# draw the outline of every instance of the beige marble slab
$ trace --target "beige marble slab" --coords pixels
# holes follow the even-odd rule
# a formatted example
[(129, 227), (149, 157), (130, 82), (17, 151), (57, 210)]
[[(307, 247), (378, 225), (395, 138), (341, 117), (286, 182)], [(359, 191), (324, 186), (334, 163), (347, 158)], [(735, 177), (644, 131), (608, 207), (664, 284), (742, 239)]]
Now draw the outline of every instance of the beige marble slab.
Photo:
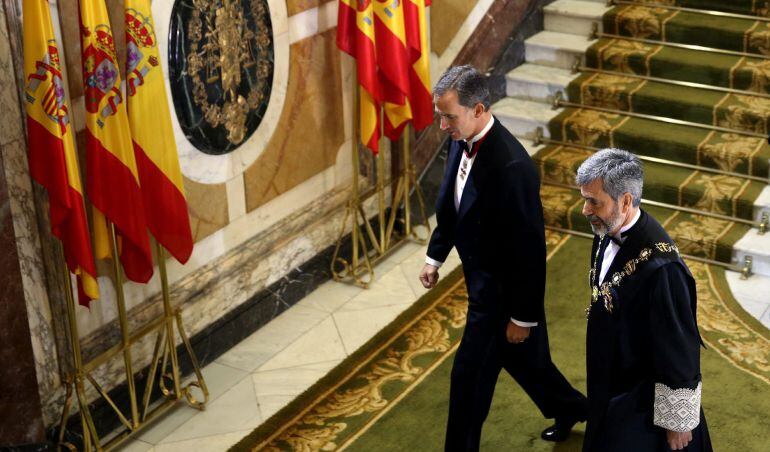
[(303, 366), (336, 360), (344, 359), (348, 354), (345, 349), (338, 331), (333, 319), (329, 316), (301, 336), (294, 342), (279, 352), (256, 370), (263, 371)]

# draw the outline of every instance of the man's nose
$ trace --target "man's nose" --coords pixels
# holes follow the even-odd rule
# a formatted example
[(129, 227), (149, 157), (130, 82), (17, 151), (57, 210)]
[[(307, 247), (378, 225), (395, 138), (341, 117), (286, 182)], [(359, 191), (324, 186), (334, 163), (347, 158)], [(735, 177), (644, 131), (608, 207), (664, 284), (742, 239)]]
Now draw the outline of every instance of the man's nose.
[(587, 216), (592, 214), (592, 212), (589, 206), (588, 202), (584, 202), (582, 212), (584, 216)]
[(447, 121), (445, 118), (441, 117), (440, 122), (440, 129), (442, 130), (446, 130), (449, 126)]

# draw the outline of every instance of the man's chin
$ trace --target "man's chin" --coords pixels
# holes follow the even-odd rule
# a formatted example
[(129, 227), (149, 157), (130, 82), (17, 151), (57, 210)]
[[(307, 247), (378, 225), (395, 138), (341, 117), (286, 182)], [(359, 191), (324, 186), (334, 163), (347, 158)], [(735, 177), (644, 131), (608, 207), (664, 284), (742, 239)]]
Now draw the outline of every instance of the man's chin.
[(597, 235), (605, 235), (606, 233), (606, 229), (602, 226), (597, 226), (592, 223), (589, 223), (594, 234)]

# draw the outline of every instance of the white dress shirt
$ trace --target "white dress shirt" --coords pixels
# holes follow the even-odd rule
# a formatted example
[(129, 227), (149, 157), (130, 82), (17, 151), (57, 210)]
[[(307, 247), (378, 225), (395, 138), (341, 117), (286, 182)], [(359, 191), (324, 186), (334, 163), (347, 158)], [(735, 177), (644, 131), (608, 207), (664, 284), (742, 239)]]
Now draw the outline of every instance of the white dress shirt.
[[(603, 282), (610, 267), (613, 261), (620, 249), (620, 245), (616, 244), (613, 240), (609, 244), (605, 250), (600, 271), (600, 276), (599, 283)], [(637, 208), (637, 212), (631, 222), (620, 229), (619, 234), (628, 231), (639, 219), (641, 214), (641, 210)], [(625, 239), (621, 236), (619, 239), (622, 243)]]

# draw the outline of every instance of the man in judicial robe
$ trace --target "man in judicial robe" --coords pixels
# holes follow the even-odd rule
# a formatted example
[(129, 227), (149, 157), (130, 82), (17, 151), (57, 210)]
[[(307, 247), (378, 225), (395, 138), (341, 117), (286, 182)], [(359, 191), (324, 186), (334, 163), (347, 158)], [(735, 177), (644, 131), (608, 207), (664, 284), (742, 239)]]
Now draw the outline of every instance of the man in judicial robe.
[(483, 423), (489, 411), (497, 378), (503, 367), (522, 386), (546, 418), (556, 418), (556, 424), (542, 432), (543, 439), (558, 441), (565, 439), (576, 422), (585, 420), (587, 405), (586, 398), (571, 386), (551, 361), (544, 311), (546, 252), (542, 208), (539, 196), (539, 178), (533, 162), (523, 147), (489, 111), (490, 97), (485, 77), (470, 66), (452, 67), (442, 76), (434, 89), (435, 110), (440, 117), (441, 129), (450, 135), (447, 165), (437, 201), (437, 225), (432, 234), (420, 280), (426, 288), (434, 287), (439, 277), (438, 269), (455, 246), (462, 262), (468, 293), (467, 321), (451, 372), (450, 397), (445, 449), (455, 451), (478, 451)]
[(642, 196), (643, 170), (640, 160), (631, 153), (615, 149), (605, 149), (594, 154), (579, 167), (576, 180), (585, 201), (583, 213), (588, 219), (595, 234), (589, 275), (591, 299), (587, 310), (587, 371), (589, 414), (583, 451), (664, 451), (673, 450), (712, 451), (705, 418), (701, 408), (700, 337), (696, 322), (696, 289), (694, 280), (675, 244), (657, 221), (639, 207)]

